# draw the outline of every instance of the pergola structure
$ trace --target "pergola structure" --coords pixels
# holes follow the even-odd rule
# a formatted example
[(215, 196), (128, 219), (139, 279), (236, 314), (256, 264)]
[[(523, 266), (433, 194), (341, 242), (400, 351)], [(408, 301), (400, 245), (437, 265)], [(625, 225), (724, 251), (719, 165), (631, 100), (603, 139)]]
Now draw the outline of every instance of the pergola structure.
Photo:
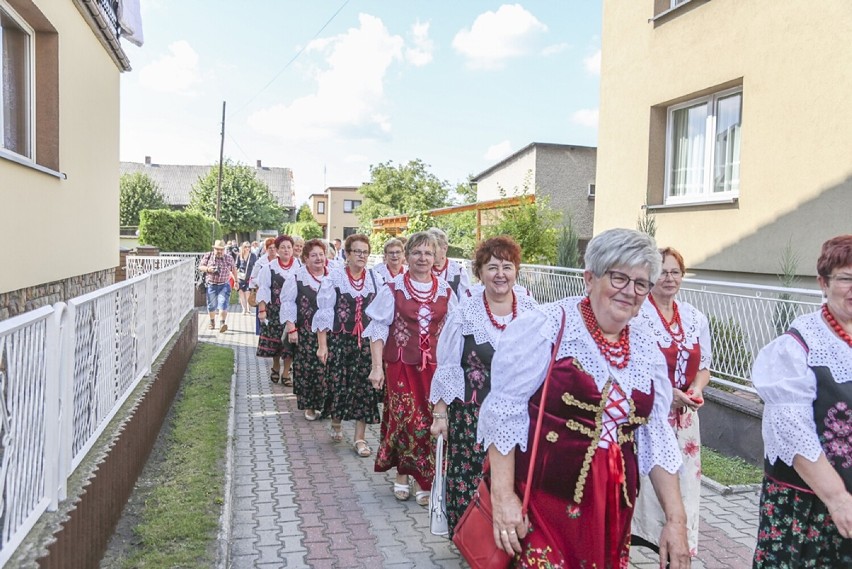
[[(462, 205), (440, 208), (416, 213), (423, 213), (432, 217), (454, 214), (469, 211), (476, 211), (476, 241), (481, 241), (481, 215), (483, 211), (501, 209), (535, 202), (535, 194), (526, 194), (521, 196), (517, 196), (485, 201)], [(408, 213), (399, 215), (373, 219), (372, 228), (373, 233), (383, 231), (392, 235), (396, 235), (407, 229), (410, 216)]]

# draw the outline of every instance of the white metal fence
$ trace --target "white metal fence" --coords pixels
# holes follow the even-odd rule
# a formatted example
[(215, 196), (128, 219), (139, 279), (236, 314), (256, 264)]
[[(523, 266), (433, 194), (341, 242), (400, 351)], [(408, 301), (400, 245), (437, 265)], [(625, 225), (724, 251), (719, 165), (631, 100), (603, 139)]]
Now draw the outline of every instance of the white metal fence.
[(27, 313), (0, 323), (0, 468), (0, 567), (4, 566), (41, 515), (66, 498), (68, 478), (84, 458), (99, 436), (178, 328), (182, 320), (193, 308), (193, 263), (181, 258), (169, 263), (164, 257), (163, 267), (83, 296)]

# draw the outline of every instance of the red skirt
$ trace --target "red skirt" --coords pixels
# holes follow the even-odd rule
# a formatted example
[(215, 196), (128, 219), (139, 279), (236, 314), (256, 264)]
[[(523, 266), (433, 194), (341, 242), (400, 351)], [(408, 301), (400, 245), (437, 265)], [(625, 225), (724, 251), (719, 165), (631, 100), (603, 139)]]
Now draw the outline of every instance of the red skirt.
[[(630, 530), (633, 508), (627, 506), (622, 493), (622, 479), (623, 473), (620, 449), (612, 447), (608, 449), (598, 448), (591, 462), (581, 504), (574, 504), (573, 500), (566, 500), (541, 491), (532, 490), (529, 505), (529, 514), (532, 530), (522, 542), (523, 551), (515, 560), (514, 567), (535, 568), (551, 565), (568, 569), (626, 569), (629, 565), (629, 548)], [(627, 488), (631, 501), (635, 503), (636, 488)], [(524, 484), (517, 490), (522, 494)], [(558, 565), (560, 554), (563, 565)]]
[(430, 431), (433, 419), (431, 405), (428, 399), (435, 365), (428, 365), (423, 371), (419, 371), (416, 366), (405, 364), (400, 361), (386, 364), (386, 392), (381, 427), (381, 444), (376, 456), (375, 472), (384, 472), (396, 466), (398, 474), (413, 476), (422, 490), (430, 490), (434, 473), (434, 446)]

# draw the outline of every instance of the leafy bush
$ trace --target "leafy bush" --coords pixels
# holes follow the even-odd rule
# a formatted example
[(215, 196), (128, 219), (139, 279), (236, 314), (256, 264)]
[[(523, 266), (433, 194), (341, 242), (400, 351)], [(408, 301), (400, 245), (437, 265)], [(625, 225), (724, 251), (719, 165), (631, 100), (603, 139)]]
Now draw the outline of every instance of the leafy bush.
[(712, 340), (711, 345), (713, 357), (713, 367), (717, 370), (717, 374), (720, 378), (743, 384), (747, 383), (741, 378), (749, 378), (752, 362), (752, 354), (748, 348), (745, 335), (739, 323), (731, 318), (723, 320), (711, 315), (709, 319)]
[(218, 223), (213, 219), (196, 212), (185, 212), (166, 210), (143, 210), (140, 214), (139, 239), (140, 244), (157, 246), (162, 252), (201, 252), (209, 250), (215, 240), (222, 238), (222, 230)]
[(120, 226), (139, 226), (139, 213), (146, 209), (167, 209), (169, 206), (156, 183), (146, 174), (139, 172), (123, 174), (120, 179)]
[(317, 238), (323, 238), (324, 236), (322, 228), (316, 221), (310, 220), (312, 221), (301, 221), (285, 224), (281, 231), (284, 234), (292, 236), (300, 236), (306, 240)]
[(580, 267), (580, 262), (579, 239), (573, 224), (573, 218), (569, 215), (567, 224), (563, 227), (558, 240), (557, 247), (557, 256), (556, 265), (568, 268), (576, 268)]
[(382, 255), (384, 246), (389, 239), (393, 237), (391, 234), (383, 231), (374, 233), (366, 232), (369, 238), (372, 254)]

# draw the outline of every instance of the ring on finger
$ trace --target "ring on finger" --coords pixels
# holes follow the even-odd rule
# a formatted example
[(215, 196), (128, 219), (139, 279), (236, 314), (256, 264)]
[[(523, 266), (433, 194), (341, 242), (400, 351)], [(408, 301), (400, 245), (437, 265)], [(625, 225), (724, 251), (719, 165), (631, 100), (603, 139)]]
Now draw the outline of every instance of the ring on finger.
[(513, 529), (509, 531), (510, 534), (515, 535), (517, 533), (516, 530)]
[(504, 534), (508, 534), (508, 531), (505, 529), (503, 529), (499, 531), (501, 532), (499, 533)]

